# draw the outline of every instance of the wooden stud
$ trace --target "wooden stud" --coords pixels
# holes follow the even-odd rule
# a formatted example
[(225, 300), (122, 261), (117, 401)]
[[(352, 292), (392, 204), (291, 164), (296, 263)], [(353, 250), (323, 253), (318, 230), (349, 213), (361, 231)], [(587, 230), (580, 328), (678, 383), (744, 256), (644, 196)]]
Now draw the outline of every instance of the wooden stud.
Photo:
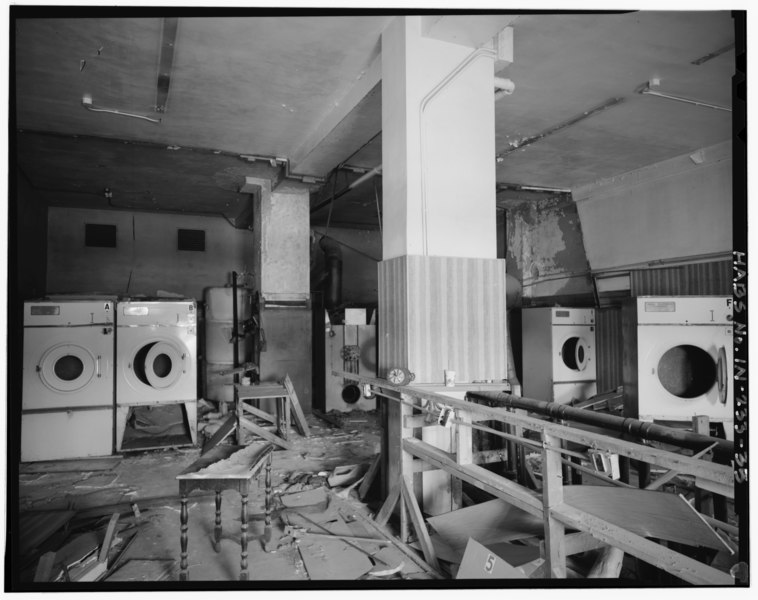
[[(457, 465), (468, 465), (474, 463), (471, 421), (471, 412), (461, 409), (456, 409), (455, 442), (455, 452)], [(453, 510), (463, 508), (462, 492), (462, 480), (456, 477), (452, 477), (452, 498)]]
[(545, 531), (545, 556), (547, 567), (546, 571), (548, 578), (566, 578), (566, 553), (564, 537), (565, 533), (565, 526), (551, 515), (551, 508), (563, 504), (563, 492), (562, 469), (560, 450), (560, 440), (546, 432), (543, 432), (542, 477), (543, 516)]
[(682, 554), (671, 550), (602, 519), (566, 504), (550, 508), (551, 514), (567, 526), (587, 531), (596, 538), (644, 561), (662, 569), (690, 583), (697, 585), (722, 586), (734, 584), (734, 579), (728, 574)]
[(403, 447), (409, 453), (447, 471), (480, 489), (492, 494), (529, 513), (542, 518), (542, 502), (539, 495), (530, 490), (477, 465), (459, 465), (446, 453), (420, 440), (409, 438), (403, 441)]
[(265, 428), (257, 425), (246, 419), (243, 418), (239, 420), (239, 424), (245, 429), (256, 435), (285, 449), (290, 450), (294, 447), (290, 442), (283, 440)]
[(286, 374), (283, 382), (290, 399), (290, 404), (295, 420), (296, 427), (297, 427), (300, 434), (305, 437), (310, 437), (310, 431), (306, 419), (300, 404), (294, 387), (288, 374)]
[(364, 500), (370, 489), (378, 473), (381, 462), (381, 453), (378, 453), (373, 459), (368, 470), (363, 479), (358, 489), (359, 499)]
[(436, 553), (433, 546), (421, 512), (412, 489), (406, 478), (402, 478), (402, 482), (401, 493), (408, 511), (409, 516), (415, 530), (423, 552), (426, 562), (436, 570), (439, 570), (439, 564), (437, 560)]
[(400, 496), (400, 485), (399, 480), (392, 488), (381, 508), (373, 520), (377, 523), (382, 526), (386, 524), (396, 505)]

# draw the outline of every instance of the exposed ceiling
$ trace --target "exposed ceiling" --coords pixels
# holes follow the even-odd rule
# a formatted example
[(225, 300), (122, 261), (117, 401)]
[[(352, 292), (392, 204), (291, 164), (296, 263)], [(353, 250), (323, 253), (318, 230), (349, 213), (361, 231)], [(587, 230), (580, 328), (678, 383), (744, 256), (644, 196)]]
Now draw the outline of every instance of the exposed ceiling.
[[(20, 18), (12, 21), (16, 33), (15, 62), (16, 119), (19, 169), (51, 204), (214, 213), (233, 219), (243, 213), (250, 198), (239, 192), (246, 176), (267, 176), (312, 190), (313, 224), (326, 222), (330, 196), (337, 195), (330, 218), (332, 224), (376, 227), (382, 177), (341, 194), (362, 172), (381, 165), (381, 82), (376, 78), (381, 33), (393, 16), (279, 16), (147, 18)], [(515, 81), (515, 93), (496, 102), (496, 135), (498, 203), (524, 198), (520, 186), (566, 189), (616, 175), (732, 138), (731, 112), (638, 93), (650, 79), (660, 79), (657, 91), (731, 108), (731, 77), (734, 73), (734, 25), (729, 11), (716, 12), (638, 12), (619, 14), (522, 14), (513, 21), (514, 61), (497, 74)], [(118, 110), (161, 122), (90, 109)], [(356, 169), (333, 171), (344, 164)], [(165, 111), (155, 111), (165, 100)]]

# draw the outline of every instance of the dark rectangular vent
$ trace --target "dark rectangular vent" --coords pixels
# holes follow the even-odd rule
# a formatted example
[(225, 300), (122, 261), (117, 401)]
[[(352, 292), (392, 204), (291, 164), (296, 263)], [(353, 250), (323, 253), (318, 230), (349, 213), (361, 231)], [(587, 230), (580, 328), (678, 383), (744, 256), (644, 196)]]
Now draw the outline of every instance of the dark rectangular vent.
[(117, 228), (115, 225), (95, 224), (85, 224), (85, 247), (101, 247), (116, 248), (116, 236)]
[(205, 252), (205, 230), (178, 229), (178, 251), (194, 251)]

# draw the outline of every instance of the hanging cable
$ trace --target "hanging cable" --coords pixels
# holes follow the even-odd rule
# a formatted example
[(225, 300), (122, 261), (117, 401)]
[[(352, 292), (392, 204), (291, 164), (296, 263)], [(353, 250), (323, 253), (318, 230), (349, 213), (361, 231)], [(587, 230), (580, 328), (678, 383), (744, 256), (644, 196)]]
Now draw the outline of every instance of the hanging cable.
[(379, 199), (378, 190), (377, 180), (374, 178), (373, 184), (376, 203), (378, 223), (379, 226), (380, 236), (383, 235), (382, 230), (382, 218)]

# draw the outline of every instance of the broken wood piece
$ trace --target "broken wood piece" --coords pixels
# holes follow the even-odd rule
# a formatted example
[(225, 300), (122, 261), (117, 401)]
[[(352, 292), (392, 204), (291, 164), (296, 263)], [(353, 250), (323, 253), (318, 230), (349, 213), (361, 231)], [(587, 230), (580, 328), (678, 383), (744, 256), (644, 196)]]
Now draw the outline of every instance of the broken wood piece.
[(290, 398), (290, 409), (295, 418), (295, 425), (301, 435), (305, 437), (310, 437), (310, 431), (306, 419), (295, 390), (288, 373), (284, 378), (283, 384)]
[(293, 445), (289, 442), (268, 431), (268, 430), (253, 423), (247, 419), (240, 417), (239, 422), (240, 425), (251, 433), (277, 445), (285, 449), (289, 450), (293, 449)]
[(364, 500), (368, 493), (380, 469), (381, 461), (381, 453), (377, 453), (374, 457), (358, 489), (358, 495), (361, 500)]
[(33, 581), (36, 582), (49, 582), (52, 570), (56, 557), (56, 552), (52, 551), (44, 554), (40, 557), (35, 573)]
[(302, 528), (287, 526), (289, 527), (285, 527), (284, 534), (292, 537), (296, 539), (306, 536), (310, 537), (330, 539), (336, 539), (358, 543), (369, 543), (383, 545), (391, 544), (390, 540), (364, 537), (341, 535), (333, 533), (323, 533), (315, 532)]
[(388, 521), (400, 497), (401, 493), (400, 489), (401, 485), (398, 481), (391, 489), (380, 510), (375, 517), (374, 520), (378, 525), (385, 525)]
[(204, 445), (202, 450), (201, 455), (206, 453), (212, 449), (225, 439), (235, 430), (236, 420), (236, 414), (231, 414), (213, 435)]
[(113, 541), (116, 530), (116, 526), (118, 522), (120, 515), (117, 511), (112, 515), (107, 527), (104, 539), (98, 557), (98, 562), (107, 562), (108, 554)]
[(620, 576), (624, 555), (623, 550), (612, 546), (607, 546), (600, 550), (594, 563), (587, 576), (588, 579), (604, 578), (617, 578)]
[(419, 506), (414, 493), (408, 481), (405, 477), (401, 476), (401, 494), (405, 503), (408, 513), (422, 547), (422, 549), (426, 562), (430, 564), (434, 569), (439, 570), (439, 566), (433, 544), (432, 544)]
[(350, 485), (360, 479), (363, 474), (367, 471), (368, 467), (364, 464), (360, 464), (356, 465), (349, 465), (339, 466), (335, 468), (333, 474), (327, 478), (328, 485), (332, 488)]
[(88, 472), (95, 471), (105, 471), (110, 470), (119, 465), (122, 460), (120, 456), (109, 457), (44, 461), (20, 464), (19, 473), (23, 474), (36, 473)]

